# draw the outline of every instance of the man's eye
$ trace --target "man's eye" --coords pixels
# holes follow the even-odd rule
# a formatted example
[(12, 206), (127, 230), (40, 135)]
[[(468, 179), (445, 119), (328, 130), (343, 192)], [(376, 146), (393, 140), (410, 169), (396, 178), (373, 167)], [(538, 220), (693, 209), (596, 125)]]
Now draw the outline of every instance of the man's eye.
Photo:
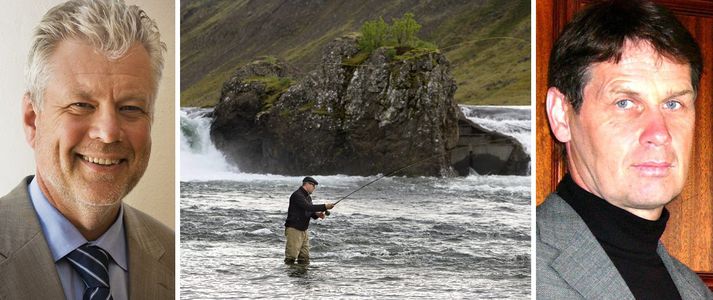
[(78, 109), (86, 110), (93, 109), (94, 107), (94, 106), (88, 103), (80, 102), (76, 102), (78, 103), (72, 103), (71, 106)]
[(669, 100), (664, 103), (664, 108), (666, 109), (673, 110), (677, 110), (681, 108), (682, 108), (682, 104), (678, 101), (674, 100)]
[(623, 100), (619, 100), (615, 103), (618, 108), (624, 109), (628, 109), (633, 107), (634, 106), (634, 102), (632, 100), (626, 99), (621, 99)]
[(122, 106), (119, 111), (133, 113), (139, 112), (143, 112), (143, 108), (142, 108), (138, 106)]
[(80, 102), (76, 102), (78, 103), (72, 103), (72, 106), (80, 108), (94, 108), (94, 106), (88, 103)]

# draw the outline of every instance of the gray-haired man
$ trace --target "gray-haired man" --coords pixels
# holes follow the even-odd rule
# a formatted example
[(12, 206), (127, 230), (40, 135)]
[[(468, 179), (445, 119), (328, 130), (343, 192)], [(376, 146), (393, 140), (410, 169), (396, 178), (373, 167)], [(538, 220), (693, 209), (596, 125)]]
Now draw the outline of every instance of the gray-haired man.
[(153, 119), (153, 109), (164, 60), (165, 45), (161, 41), (156, 25), (139, 7), (126, 5), (120, 0), (78, 0), (64, 3), (51, 9), (36, 28), (27, 68), (27, 91), (23, 100), (23, 122), (26, 139), (35, 152), (36, 174), (23, 179), (18, 187), (0, 200), (0, 299), (172, 299), (174, 295), (174, 233), (158, 221), (121, 202), (146, 171), (151, 148), (150, 132)]

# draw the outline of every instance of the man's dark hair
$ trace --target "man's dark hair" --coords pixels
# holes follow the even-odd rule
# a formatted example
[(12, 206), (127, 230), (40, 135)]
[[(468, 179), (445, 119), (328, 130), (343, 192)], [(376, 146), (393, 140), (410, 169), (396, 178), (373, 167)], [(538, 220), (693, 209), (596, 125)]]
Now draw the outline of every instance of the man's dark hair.
[(548, 86), (558, 88), (566, 97), (577, 113), (582, 105), (584, 85), (589, 81), (588, 70), (592, 64), (606, 61), (619, 62), (626, 41), (637, 42), (648, 42), (657, 53), (675, 62), (689, 64), (691, 71), (691, 79), (694, 93), (697, 93), (702, 70), (702, 61), (700, 49), (690, 34), (676, 18), (665, 8), (649, 1), (615, 0), (596, 3), (579, 13), (564, 29), (561, 35), (555, 43), (550, 56)]

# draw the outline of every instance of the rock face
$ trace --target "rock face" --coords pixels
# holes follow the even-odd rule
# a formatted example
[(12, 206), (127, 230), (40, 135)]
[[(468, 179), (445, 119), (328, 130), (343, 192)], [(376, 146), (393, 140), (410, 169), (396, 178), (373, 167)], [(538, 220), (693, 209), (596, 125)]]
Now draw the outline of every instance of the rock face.
[(458, 108), (453, 99), (456, 87), (449, 70), (449, 61), (436, 50), (379, 48), (371, 53), (360, 53), (354, 36), (346, 36), (329, 43), (323, 53), (320, 66), (296, 84), (289, 79), (292, 71), (282, 63), (268, 59), (250, 64), (237, 70), (234, 76), (224, 84), (219, 104), (215, 108), (211, 134), (214, 144), (244, 172), (262, 172), (292, 175), (311, 174), (333, 174), (370, 175), (389, 172), (419, 161), (423, 162), (402, 171), (398, 175), (416, 175), (439, 176), (452, 174), (450, 150), (458, 144)]
[(459, 130), (460, 134), (458, 144), (455, 148), (450, 152), (454, 170), (460, 175), (465, 176), (469, 175), (473, 171), (481, 175), (530, 175), (530, 157), (527, 153), (524, 148), (515, 138), (496, 132), (488, 130), (477, 124), (465, 117), (463, 113), (459, 111)]

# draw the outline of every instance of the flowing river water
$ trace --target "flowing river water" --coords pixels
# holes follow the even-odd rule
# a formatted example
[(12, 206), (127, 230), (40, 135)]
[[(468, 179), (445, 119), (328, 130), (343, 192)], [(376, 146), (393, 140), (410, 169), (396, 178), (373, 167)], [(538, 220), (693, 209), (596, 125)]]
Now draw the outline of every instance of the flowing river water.
[[(300, 185), (301, 177), (241, 173), (237, 167), (229, 166), (208, 139), (209, 120), (200, 109), (183, 109), (181, 113), (181, 299), (255, 298), (382, 298), (393, 299), (416, 298), (450, 299), (455, 298), (479, 299), (488, 298), (530, 299), (530, 244), (530, 176), (473, 176), (453, 178), (417, 177), (386, 177), (356, 193), (336, 206), (328, 218), (311, 222), (309, 233), (311, 240), (311, 263), (308, 267), (284, 265), (284, 222), (290, 194)], [(529, 109), (509, 107), (470, 107), (460, 107), (468, 117), (487, 128), (523, 139), (529, 152)], [(313, 196), (314, 203), (333, 202), (378, 176), (313, 175), (320, 183)]]

